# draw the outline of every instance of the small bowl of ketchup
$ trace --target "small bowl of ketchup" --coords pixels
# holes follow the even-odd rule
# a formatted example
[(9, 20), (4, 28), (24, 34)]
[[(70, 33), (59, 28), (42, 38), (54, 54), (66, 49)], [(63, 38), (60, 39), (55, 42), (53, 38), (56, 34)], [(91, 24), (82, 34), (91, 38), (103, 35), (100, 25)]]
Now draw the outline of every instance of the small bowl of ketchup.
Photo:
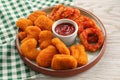
[(52, 27), (52, 29), (54, 36), (59, 38), (68, 46), (72, 45), (75, 41), (75, 39), (77, 35), (78, 30), (78, 26), (77, 23), (72, 20), (68, 19), (61, 19), (55, 22), (54, 23)]

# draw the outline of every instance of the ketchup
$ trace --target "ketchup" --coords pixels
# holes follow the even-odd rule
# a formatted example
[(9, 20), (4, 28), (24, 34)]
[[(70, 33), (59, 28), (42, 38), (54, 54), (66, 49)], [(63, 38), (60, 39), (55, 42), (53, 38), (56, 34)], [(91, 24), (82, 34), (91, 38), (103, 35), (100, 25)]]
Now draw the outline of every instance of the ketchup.
[(57, 25), (55, 28), (55, 32), (59, 34), (59, 35), (63, 35), (64, 36), (69, 35), (73, 33), (74, 33), (75, 29), (75, 28), (72, 24), (68, 23), (64, 23)]

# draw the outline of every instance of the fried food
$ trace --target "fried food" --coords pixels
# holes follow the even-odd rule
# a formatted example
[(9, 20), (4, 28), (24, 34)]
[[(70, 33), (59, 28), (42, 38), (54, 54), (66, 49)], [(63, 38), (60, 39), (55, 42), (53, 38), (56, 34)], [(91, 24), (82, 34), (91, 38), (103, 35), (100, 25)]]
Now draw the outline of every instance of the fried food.
[(35, 26), (28, 26), (25, 31), (27, 35), (28, 38), (35, 38), (37, 41), (39, 39), (39, 35), (41, 31), (41, 29), (39, 27)]
[(63, 18), (66, 18), (74, 20), (80, 16), (80, 10), (75, 8), (65, 6), (61, 4), (60, 4), (56, 6), (55, 6), (49, 16), (50, 16), (51, 19), (55, 21)]
[(53, 33), (52, 32), (47, 30), (44, 30), (40, 32), (39, 37), (39, 41), (40, 45), (42, 42), (48, 40), (46, 41), (50, 41), (53, 37)]
[(19, 39), (22, 40), (26, 37), (27, 37), (27, 35), (25, 31), (23, 32), (19, 32), (18, 35)]
[(45, 67), (50, 67), (51, 65), (52, 60), (54, 55), (57, 54), (58, 54), (58, 52), (56, 48), (53, 46), (51, 45), (46, 48), (40, 51), (40, 52), (36, 59), (36, 63), (40, 66)]
[(72, 13), (70, 16), (67, 17), (72, 20), (73, 20), (77, 19), (80, 15), (81, 17), (80, 10), (75, 8), (74, 9), (73, 15)]
[(94, 20), (91, 19), (85, 16), (82, 17), (84, 17), (84, 21), (78, 23), (79, 28), (78, 33), (80, 33), (86, 29), (89, 28), (97, 28), (95, 24)]
[(44, 30), (40, 32), (39, 37), (39, 43), (40, 49), (43, 49), (50, 45), (52, 45), (51, 39), (52, 41), (53, 37), (53, 33), (52, 32), (47, 30)]
[[(86, 50), (93, 52), (98, 50), (102, 45), (104, 41), (104, 36), (101, 30), (96, 28), (97, 29), (93, 28), (88, 28), (84, 30), (79, 36), (80, 39), (82, 44), (83, 44)], [(98, 39), (97, 43), (92, 44), (88, 42), (88, 35), (92, 33), (92, 34), (96, 34), (98, 38)]]
[(43, 15), (47, 16), (47, 14), (45, 12), (38, 10), (36, 11), (35, 11), (28, 16), (28, 20), (29, 19), (33, 22), (41, 15)]
[(78, 67), (82, 66), (86, 64), (87, 64), (88, 60), (88, 57), (85, 51), (84, 46), (79, 44), (74, 44), (76, 45), (72, 45), (70, 48), (71, 55), (77, 60)]
[(32, 38), (26, 37), (22, 40), (21, 39), (21, 43), (23, 43), (28, 40)]
[[(104, 35), (101, 30), (100, 28), (93, 19), (81, 14), (80, 10), (74, 7), (66, 6), (65, 6), (61, 4), (56, 6), (54, 6), (52, 11), (50, 10), (51, 11), (49, 15), (49, 13), (45, 11), (45, 12), (39, 10), (32, 13), (26, 18), (20, 18), (16, 23), (16, 24), (19, 29), (18, 37), (19, 37), (20, 48), (20, 52), (22, 56), (30, 60), (36, 60), (34, 61), (38, 66), (42, 67), (49, 68), (56, 70), (66, 70), (73, 69), (77, 67), (80, 68), (88, 63), (88, 56), (85, 50), (91, 51), (92, 52), (96, 51), (101, 48), (101, 47), (104, 42)], [(58, 38), (54, 38), (52, 31), (52, 26), (55, 20), (63, 19), (64, 18), (70, 19), (76, 22), (78, 26), (78, 36), (80, 39), (80, 40), (78, 39), (74, 42), (79, 43), (79, 42), (82, 44), (74, 44), (70, 46), (69, 47), (65, 45), (63, 41)]]
[(90, 34), (88, 34), (88, 40), (87, 38), (88, 42), (89, 43), (96, 43), (98, 40), (98, 38), (96, 34), (92, 33)]
[(41, 15), (36, 19), (34, 24), (40, 28), (42, 30), (47, 30), (51, 31), (52, 29), (53, 21), (46, 16), (45, 15)]
[(40, 51), (36, 49), (37, 43), (37, 41), (33, 38), (31, 38), (27, 40), (20, 45), (21, 55), (22, 55), (31, 60), (35, 60), (39, 52)]
[(70, 52), (66, 45), (58, 38), (53, 38), (52, 40), (52, 44), (58, 49), (59, 53), (63, 54), (70, 55)]
[(78, 24), (79, 27), (79, 24), (82, 24), (80, 23), (86, 21), (86, 17), (82, 15), (80, 15), (77, 19), (73, 20)]
[(55, 6), (51, 12), (49, 16), (51, 20), (52, 19), (54, 21), (55, 21), (61, 18), (60, 16), (61, 14), (64, 10), (64, 5), (60, 4), (56, 6)]
[(46, 40), (44, 41), (40, 44), (39, 45), (41, 50), (49, 46), (49, 45), (53, 45), (52, 44), (51, 40)]
[(69, 55), (61, 54), (57, 54), (53, 57), (52, 61), (51, 68), (56, 70), (60, 70), (73, 69), (77, 67), (77, 61), (76, 60), (73, 56)]
[[(74, 20), (78, 25), (78, 35), (80, 35), (85, 29), (90, 28), (95, 28), (99, 29), (94, 20), (85, 16), (82, 15), (79, 17), (75, 20)], [(97, 35), (93, 34), (89, 34), (88, 37), (88, 42), (93, 43), (97, 42), (98, 40)]]
[(74, 8), (70, 7), (65, 7), (64, 10), (60, 16), (60, 18), (66, 18), (70, 16), (74, 13)]
[(21, 18), (17, 20), (19, 21), (16, 22), (17, 27), (22, 31), (23, 31), (27, 28), (26, 27), (34, 25), (32, 24), (34, 23), (30, 20), (25, 18)]

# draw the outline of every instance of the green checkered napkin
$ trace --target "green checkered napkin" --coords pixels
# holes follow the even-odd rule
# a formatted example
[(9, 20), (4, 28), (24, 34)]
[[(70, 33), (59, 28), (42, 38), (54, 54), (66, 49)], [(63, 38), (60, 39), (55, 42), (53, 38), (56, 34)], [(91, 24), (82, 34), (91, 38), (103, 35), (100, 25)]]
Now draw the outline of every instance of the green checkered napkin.
[(20, 57), (16, 48), (15, 42), (17, 30), (16, 24), (15, 24), (18, 19), (18, 18), (25, 17), (29, 14), (34, 11), (48, 6), (52, 6), (60, 3), (68, 5), (72, 4), (72, 0), (0, 0), (0, 80), (19, 80), (31, 77), (35, 75), (40, 74), (35, 72), (26, 66), (20, 58)]

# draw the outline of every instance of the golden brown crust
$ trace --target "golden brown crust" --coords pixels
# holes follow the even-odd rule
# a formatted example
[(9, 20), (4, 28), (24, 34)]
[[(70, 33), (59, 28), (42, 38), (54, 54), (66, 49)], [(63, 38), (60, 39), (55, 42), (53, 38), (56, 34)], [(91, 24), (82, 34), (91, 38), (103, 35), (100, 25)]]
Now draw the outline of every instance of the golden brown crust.
[(40, 28), (42, 30), (47, 30), (52, 31), (52, 27), (53, 21), (46, 16), (45, 15), (41, 15), (36, 19), (34, 24)]
[(51, 40), (53, 37), (53, 33), (52, 32), (47, 30), (44, 30), (40, 32), (39, 37), (39, 41), (40, 45), (42, 42), (48, 40), (46, 41), (51, 41)]
[(51, 62), (54, 55), (58, 53), (57, 49), (53, 46), (51, 45), (46, 48), (40, 51), (40, 52), (36, 59), (36, 63), (40, 66), (45, 67), (50, 67), (51, 66)]
[(26, 32), (19, 32), (18, 35), (19, 39), (22, 40), (26, 37), (27, 37), (27, 36)]
[(25, 31), (26, 27), (31, 26), (33, 25), (32, 21), (28, 19), (24, 18), (21, 18), (16, 22), (17, 28), (18, 26), (21, 31)]
[(84, 46), (79, 44), (74, 44), (76, 45), (72, 45), (70, 48), (71, 55), (77, 60), (78, 66), (82, 66), (86, 64), (87, 64), (88, 60), (88, 57), (85, 51)]
[(60, 70), (73, 69), (77, 67), (77, 62), (75, 58), (73, 56), (69, 55), (60, 54), (56, 54), (53, 58), (51, 66), (51, 68), (56, 70)]
[(45, 15), (46, 17), (47, 14), (45, 12), (38, 10), (36, 11), (35, 11), (28, 16), (28, 20), (29, 19), (34, 23), (35, 20), (41, 15)]
[(28, 38), (35, 38), (37, 41), (39, 39), (39, 35), (41, 31), (41, 29), (39, 27), (35, 26), (28, 26), (25, 31), (27, 35)]
[[(88, 28), (84, 30), (79, 36), (80, 39), (82, 44), (84, 45), (85, 49), (89, 51), (94, 52), (101, 48), (102, 45), (104, 41), (104, 36), (101, 30), (100, 30), (96, 28)], [(88, 35), (92, 33), (92, 34), (96, 34), (98, 38), (98, 41), (97, 42), (93, 44), (88, 42)]]
[(55, 21), (61, 18), (60, 17), (60, 16), (62, 12), (63, 12), (65, 7), (63, 6), (65, 5), (60, 4), (56, 6), (55, 6), (51, 12), (49, 16), (50, 18), (51, 19)]
[(52, 44), (56, 47), (61, 54), (71, 55), (70, 54), (70, 52), (66, 45), (58, 38), (53, 38), (52, 40)]
[(51, 40), (47, 40), (43, 41), (40, 45), (39, 43), (40, 49), (43, 49), (49, 46), (49, 45), (53, 45), (52, 44)]
[(35, 60), (39, 52), (36, 48), (37, 44), (37, 41), (33, 38), (31, 38), (25, 41), (21, 44), (20, 48), (22, 55), (26, 57), (31, 60)]

